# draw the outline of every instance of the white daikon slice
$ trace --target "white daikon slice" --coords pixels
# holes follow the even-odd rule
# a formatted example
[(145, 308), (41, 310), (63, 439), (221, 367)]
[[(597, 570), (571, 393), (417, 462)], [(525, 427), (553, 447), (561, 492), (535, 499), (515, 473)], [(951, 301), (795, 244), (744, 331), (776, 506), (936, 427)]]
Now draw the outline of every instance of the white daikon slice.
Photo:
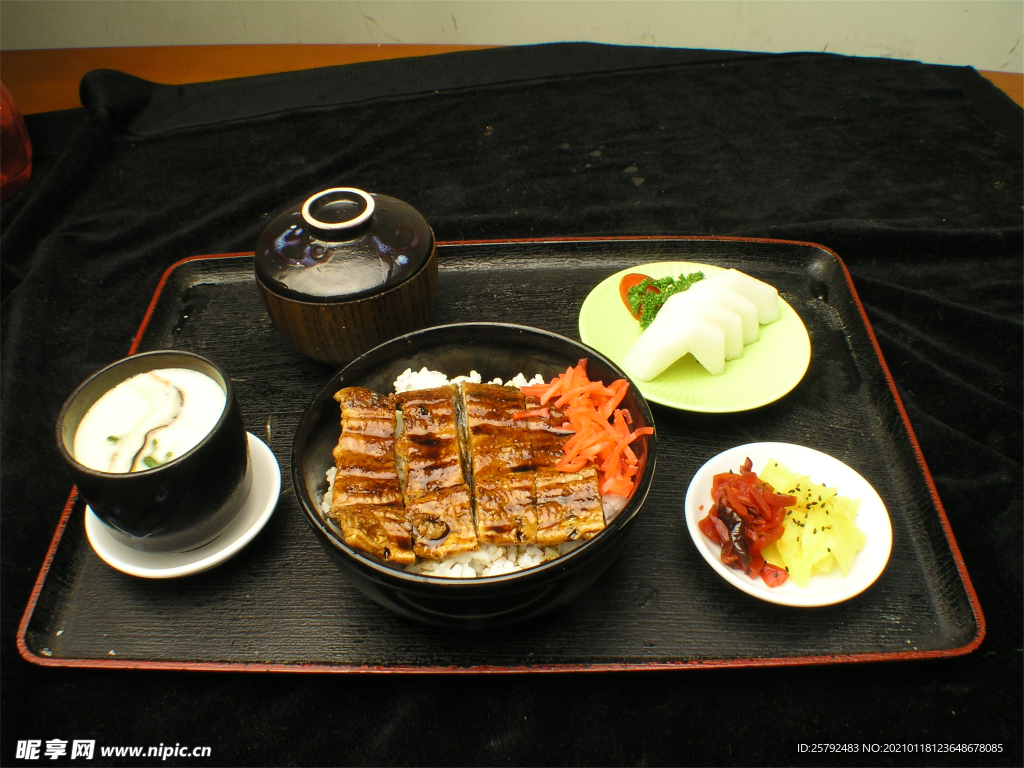
[(706, 297), (702, 298), (698, 296), (685, 304), (682, 311), (709, 320), (722, 328), (725, 335), (725, 360), (731, 360), (742, 356), (744, 347), (742, 318), (735, 312), (717, 303)]
[(757, 309), (759, 324), (768, 324), (778, 319), (780, 315), (779, 296), (776, 288), (736, 269), (729, 269), (724, 272), (718, 273), (700, 282), (721, 282), (753, 302)]
[[(742, 323), (743, 343), (748, 344), (755, 342), (759, 337), (759, 325), (757, 308), (754, 303), (726, 285), (721, 282), (715, 283), (710, 277), (693, 284), (686, 292), (674, 295), (665, 302), (665, 307), (677, 296), (689, 296), (688, 301), (709, 300), (739, 315)], [(664, 306), (655, 320), (664, 312)]]
[(653, 380), (676, 361), (689, 353), (712, 375), (719, 375), (725, 370), (725, 333), (722, 328), (711, 321), (693, 314), (665, 315), (664, 306), (654, 321), (640, 336), (623, 360), (623, 367), (630, 376), (645, 381)]

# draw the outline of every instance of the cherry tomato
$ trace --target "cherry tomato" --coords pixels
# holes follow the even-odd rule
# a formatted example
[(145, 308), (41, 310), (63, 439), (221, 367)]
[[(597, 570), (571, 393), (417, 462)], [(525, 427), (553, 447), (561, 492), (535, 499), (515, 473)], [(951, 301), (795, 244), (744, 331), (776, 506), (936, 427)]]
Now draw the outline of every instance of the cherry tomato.
[[(636, 320), (640, 320), (640, 316), (639, 312), (634, 313), (631, 308), (628, 298), (628, 293), (629, 289), (637, 285), (644, 280), (649, 278), (645, 275), (637, 273), (629, 273), (621, 279), (619, 287), (620, 296), (624, 304)], [(651, 286), (648, 292), (661, 293), (657, 288)]]

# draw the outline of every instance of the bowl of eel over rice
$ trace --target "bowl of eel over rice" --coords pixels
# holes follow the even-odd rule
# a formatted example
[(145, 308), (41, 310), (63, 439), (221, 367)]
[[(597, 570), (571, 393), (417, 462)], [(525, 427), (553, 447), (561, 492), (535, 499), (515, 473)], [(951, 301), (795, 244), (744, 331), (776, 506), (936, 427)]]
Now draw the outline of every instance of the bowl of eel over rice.
[[(291, 462), (294, 487), (304, 513), (320, 543), (355, 587), (379, 604), (406, 617), (435, 625), (480, 628), (511, 624), (564, 609), (605, 571), (623, 546), (649, 490), (655, 471), (656, 439), (651, 411), (642, 395), (615, 364), (591, 348), (554, 333), (518, 325), (494, 323), (464, 323), (429, 328), (398, 337), (367, 352), (333, 376), (306, 411), (296, 431)], [(578, 453), (567, 463), (565, 445), (576, 432), (567, 418), (568, 403), (586, 404), (581, 395), (552, 397), (540, 383), (579, 387), (581, 370), (591, 391), (609, 397), (600, 413), (623, 434), (614, 459), (628, 456), (627, 483), (608, 461)], [(442, 373), (441, 383), (421, 380), (427, 371)]]

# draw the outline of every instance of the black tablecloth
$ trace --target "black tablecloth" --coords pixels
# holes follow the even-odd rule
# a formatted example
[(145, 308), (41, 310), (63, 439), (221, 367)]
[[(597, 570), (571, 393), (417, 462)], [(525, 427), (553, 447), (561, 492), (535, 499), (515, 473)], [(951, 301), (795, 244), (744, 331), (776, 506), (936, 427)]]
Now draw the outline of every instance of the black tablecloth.
[[(565, 44), (488, 50), (185, 86), (155, 85), (117, 72), (93, 71), (82, 82), (83, 109), (27, 117), (36, 162), (30, 186), (3, 206), (2, 261), (2, 723), (0, 764), (89, 764), (85, 759), (18, 759), (18, 741), (92, 739), (99, 745), (209, 745), (211, 758), (169, 758), (167, 764), (209, 765), (456, 764), (530, 765), (805, 764), (1020, 765), (1022, 761), (1022, 347), (1022, 112), (972, 69), (817, 54), (767, 55)], [(322, 188), (345, 185), (386, 193), (414, 204), (442, 240), (607, 235), (726, 235), (816, 242), (838, 252), (850, 270), (937, 486), (988, 624), (985, 639), (972, 653), (954, 658), (810, 667), (542, 675), (325, 675), (50, 669), (25, 662), (16, 648), (17, 628), (70, 488), (52, 437), (59, 405), (82, 378), (126, 353), (163, 270), (187, 255), (250, 251), (270, 216)], [(864, 752), (868, 745), (998, 744), (1002, 752)], [(802, 752), (801, 744), (853, 745), (857, 751)]]

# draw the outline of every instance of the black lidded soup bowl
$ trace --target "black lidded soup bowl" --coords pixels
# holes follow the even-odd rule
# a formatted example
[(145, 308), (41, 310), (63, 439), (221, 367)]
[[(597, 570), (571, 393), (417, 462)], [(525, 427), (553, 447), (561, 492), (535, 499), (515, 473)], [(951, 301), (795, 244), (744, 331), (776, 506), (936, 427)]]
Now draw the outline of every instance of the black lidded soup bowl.
[(277, 215), (260, 234), (254, 249), (254, 270), (257, 286), (272, 323), (281, 336), (298, 352), (321, 362), (341, 366), (384, 341), (425, 326), (436, 296), (438, 275), (437, 250), (433, 231), (420, 213), (409, 204), (392, 197), (347, 187), (322, 190)]
[[(507, 381), (520, 372), (530, 379), (539, 372), (548, 381), (586, 357), (588, 378), (608, 382), (629, 378), (613, 362), (587, 346), (557, 334), (524, 326), (494, 323), (467, 323), (433, 327), (404, 335), (372, 349), (335, 374), (314, 400), (297, 427), (291, 460), (293, 485), (305, 516), (321, 545), (353, 584), (375, 602), (407, 618), (439, 626), (484, 629), (525, 621), (565, 606), (594, 582), (621, 551), (645, 500), (655, 473), (657, 433), (640, 437), (631, 446), (641, 462), (634, 489), (625, 506), (601, 532), (564, 555), (535, 567), (508, 574), (473, 578), (452, 578), (412, 573), (345, 544), (338, 529), (323, 515), (320, 505), (327, 488), (326, 471), (333, 466), (332, 451), (340, 437), (340, 407), (333, 397), (340, 388), (358, 385), (383, 394), (394, 392), (394, 382), (406, 369), (439, 371), (452, 378), (478, 371), (485, 382), (499, 377)], [(650, 409), (637, 387), (631, 385), (620, 406), (630, 410), (633, 429), (654, 425)]]

